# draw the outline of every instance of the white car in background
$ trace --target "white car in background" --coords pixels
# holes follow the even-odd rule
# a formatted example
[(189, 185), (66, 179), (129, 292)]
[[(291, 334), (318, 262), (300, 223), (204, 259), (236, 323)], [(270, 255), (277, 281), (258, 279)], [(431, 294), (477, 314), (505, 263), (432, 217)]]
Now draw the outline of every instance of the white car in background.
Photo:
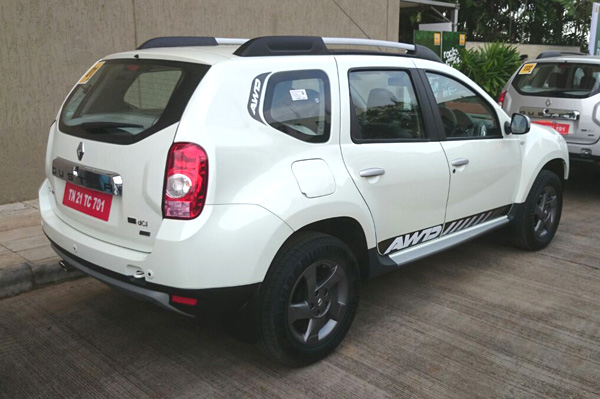
[(508, 82), (500, 98), (500, 105), (508, 114), (519, 113), (529, 116), (533, 123), (548, 126), (561, 133), (567, 142), (570, 160), (600, 166), (600, 57), (554, 51), (541, 53), (537, 60), (524, 63)]
[[(552, 240), (561, 218), (563, 185), (568, 176), (568, 151), (562, 136), (529, 124), (527, 116), (515, 115), (511, 120), (481, 88), (457, 71), (441, 63), (431, 51), (419, 46), (371, 40), (307, 37), (263, 37), (250, 40), (176, 37), (152, 39), (136, 50), (107, 56), (94, 65), (72, 89), (50, 130), (46, 162), (46, 178), (39, 191), (43, 230), (66, 263), (114, 287), (179, 313), (194, 315), (207, 308), (252, 313), (264, 352), (291, 366), (312, 363), (333, 351), (347, 333), (358, 307), (359, 281), (399, 269), (403, 265), (506, 225), (518, 245), (531, 251), (543, 248)], [(366, 45), (371, 51), (343, 50), (343, 45)], [(379, 51), (378, 47), (407, 50), (406, 54)]]

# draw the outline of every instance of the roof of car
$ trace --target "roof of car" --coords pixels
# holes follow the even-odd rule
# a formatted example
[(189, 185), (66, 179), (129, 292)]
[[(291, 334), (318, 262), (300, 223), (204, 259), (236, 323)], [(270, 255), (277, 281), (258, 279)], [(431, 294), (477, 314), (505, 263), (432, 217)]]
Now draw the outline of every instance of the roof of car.
[[(213, 65), (219, 62), (240, 57), (279, 56), (319, 55), (362, 54), (393, 56), (403, 56), (441, 62), (438, 56), (431, 50), (422, 46), (402, 43), (368, 39), (346, 38), (324, 38), (313, 36), (267, 36), (251, 39), (238, 39), (203, 37), (161, 37), (148, 40), (135, 50), (113, 54), (103, 59), (107, 60), (127, 58), (152, 59), (160, 59), (208, 64)], [(381, 48), (407, 51), (403, 53), (382, 52)], [(352, 47), (348, 50), (327, 48), (331, 45)], [(368, 51), (355, 50), (356, 45), (368, 47)]]

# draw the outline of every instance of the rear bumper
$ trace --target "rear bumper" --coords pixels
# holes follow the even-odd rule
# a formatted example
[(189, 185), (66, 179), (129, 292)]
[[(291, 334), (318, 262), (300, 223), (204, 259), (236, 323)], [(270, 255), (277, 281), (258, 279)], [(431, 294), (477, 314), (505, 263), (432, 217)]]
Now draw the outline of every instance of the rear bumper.
[(567, 143), (569, 154), (570, 161), (577, 163), (581, 163), (592, 164), (598, 165), (600, 161), (600, 143), (582, 144)]
[(292, 233), (291, 228), (280, 219), (260, 206), (247, 204), (233, 205), (207, 205), (199, 218), (189, 221), (163, 220), (153, 244), (151, 252), (142, 252), (104, 241), (76, 229), (59, 217), (56, 211), (57, 204), (47, 179), (39, 190), (40, 208), (44, 233), (61, 250), (65, 257), (82, 260), (83, 266), (95, 265), (107, 275), (128, 281), (136, 275), (149, 286), (163, 287), (175, 290), (191, 291), (233, 288), (262, 282), (272, 261), (280, 247)]
[(600, 156), (596, 155), (584, 155), (580, 153), (569, 153), (569, 158), (571, 162), (584, 163), (592, 165), (593, 164), (597, 166), (600, 166)]
[[(67, 264), (119, 291), (135, 298), (151, 302), (165, 309), (188, 316), (196, 316), (200, 314), (230, 312), (238, 310), (251, 299), (258, 288), (259, 284), (218, 289), (193, 290), (177, 289), (150, 283), (143, 279), (137, 279), (132, 276), (124, 276), (107, 270), (77, 257), (71, 254), (51, 241), (53, 249)], [(196, 305), (187, 305), (173, 302), (173, 295), (197, 300)]]

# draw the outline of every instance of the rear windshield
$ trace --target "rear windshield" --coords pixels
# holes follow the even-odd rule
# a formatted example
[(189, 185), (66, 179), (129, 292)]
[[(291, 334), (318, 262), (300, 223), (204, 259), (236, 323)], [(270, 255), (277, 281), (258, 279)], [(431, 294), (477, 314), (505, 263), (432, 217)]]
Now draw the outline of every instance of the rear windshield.
[(60, 118), (60, 130), (65, 133), (88, 139), (119, 144), (129, 144), (140, 140), (179, 121), (190, 97), (209, 67), (204, 65), (178, 62), (153, 60), (109, 60), (97, 64), (82, 78), (65, 103)]
[[(557, 62), (551, 63), (525, 64), (513, 81), (512, 86), (522, 95), (551, 97), (568, 98), (584, 98), (597, 93), (600, 85), (600, 65), (585, 63), (573, 63)], [(532, 69), (526, 65), (534, 65)]]

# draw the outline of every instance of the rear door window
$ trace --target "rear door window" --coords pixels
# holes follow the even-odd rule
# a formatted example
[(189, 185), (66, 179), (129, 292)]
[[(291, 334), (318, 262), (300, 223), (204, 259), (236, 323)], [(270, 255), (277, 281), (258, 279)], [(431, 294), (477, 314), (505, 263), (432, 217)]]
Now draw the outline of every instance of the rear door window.
[(597, 93), (600, 88), (600, 65), (587, 63), (570, 63), (564, 62), (557, 62), (533, 63), (525, 64), (512, 82), (512, 86), (516, 89), (519, 94), (533, 96), (553, 97), (564, 98), (584, 98)]
[(410, 76), (406, 71), (394, 70), (357, 70), (349, 73), (350, 93), (354, 113), (352, 125), (352, 139), (357, 142), (370, 142), (416, 140), (426, 139), (421, 112), (415, 91)]
[(154, 60), (110, 60), (103, 63), (92, 75), (82, 79), (66, 101), (60, 119), (60, 129), (65, 133), (92, 140), (122, 144), (129, 144), (140, 140), (170, 125), (179, 121), (191, 95), (209, 67), (204, 65)]
[(300, 140), (310, 142), (326, 142), (330, 135), (330, 93), (329, 80), (325, 72), (318, 70), (305, 70), (303, 71), (290, 71), (273, 74), (268, 81), (263, 113), (266, 121), (271, 127)]

